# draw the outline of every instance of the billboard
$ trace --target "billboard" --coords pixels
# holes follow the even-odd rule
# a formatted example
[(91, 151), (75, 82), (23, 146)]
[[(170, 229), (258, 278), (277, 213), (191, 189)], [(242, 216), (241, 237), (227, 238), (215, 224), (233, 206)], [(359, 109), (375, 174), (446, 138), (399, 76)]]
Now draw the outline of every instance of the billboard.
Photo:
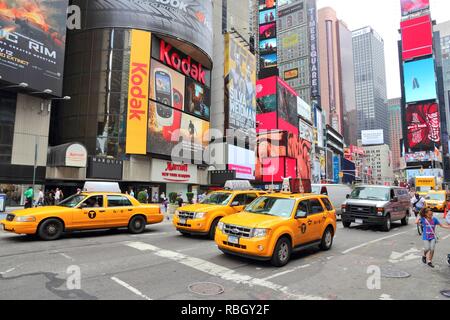
[(120, 28), (130, 28), (147, 30), (179, 39), (187, 42), (199, 48), (208, 55), (211, 61), (213, 54), (213, 31), (212, 26), (213, 6), (211, 0), (187, 0), (179, 1), (157, 0), (132, 0), (108, 1), (106, 4), (104, 0), (91, 0), (87, 1), (76, 1), (82, 5), (82, 29), (88, 29), (109, 28), (113, 27)]
[(175, 154), (176, 157), (188, 159), (192, 158), (192, 152), (195, 159), (202, 159), (204, 149), (208, 146), (208, 141), (204, 138), (209, 129), (209, 122), (200, 119), (185, 113), (178, 109), (174, 109), (162, 104), (150, 100), (148, 127), (147, 152), (160, 155), (171, 156), (174, 148), (178, 147), (180, 152)]
[(310, 47), (310, 70), (311, 92), (311, 97), (316, 98), (320, 96), (319, 71), (319, 63), (318, 59), (319, 55), (318, 50), (318, 35), (317, 12), (316, 1), (310, 1), (308, 7), (308, 35)]
[(422, 101), (433, 100), (437, 99), (436, 80), (434, 58), (428, 58), (426, 59), (418, 60), (404, 63), (404, 83), (406, 103), (410, 103)]
[(314, 138), (313, 129), (309, 124), (300, 119), (299, 122), (299, 128), (300, 138), (310, 142), (314, 142)]
[(150, 84), (150, 99), (160, 103), (180, 110), (184, 110), (185, 102), (185, 89), (186, 83), (185, 76), (156, 60), (152, 59), (151, 61)]
[(276, 30), (276, 22), (260, 26), (259, 29), (259, 39), (262, 40), (274, 38), (276, 38), (277, 35)]
[(402, 57), (404, 61), (413, 59), (419, 57), (431, 55), (433, 52), (433, 36), (431, 16), (427, 15), (420, 17), (401, 22), (402, 46)]
[(435, 155), (437, 154), (433, 151), (421, 151), (423, 152), (406, 153), (405, 156), (405, 161), (406, 163), (427, 162), (434, 161), (438, 161), (442, 162), (442, 156), (440, 155)]
[(404, 16), (423, 10), (428, 9), (430, 5), (430, 0), (401, 0), (401, 6), (402, 16)]
[(271, 9), (276, 7), (276, 1), (274, 0), (259, 0), (259, 10)]
[(261, 55), (260, 57), (261, 61), (261, 68), (267, 68), (276, 67), (277, 65), (277, 55), (276, 53), (272, 53), (272, 54)]
[(228, 145), (228, 170), (232, 170), (236, 172), (236, 178), (238, 179), (255, 180), (255, 152), (250, 150), (234, 146), (235, 145)]
[(406, 112), (406, 121), (408, 140), (407, 142), (410, 149), (419, 151), (434, 150), (435, 147), (439, 148), (441, 145), (441, 136), (440, 132), (441, 126), (439, 108), (437, 103), (429, 103), (425, 104), (408, 105)]
[(277, 13), (275, 7), (274, 9), (264, 10), (265, 11), (260, 11), (259, 16), (259, 23), (260, 25), (276, 21), (276, 17)]
[(255, 86), (256, 80), (256, 58), (251, 52), (240, 44), (239, 40), (234, 39), (229, 33), (225, 37), (225, 105), (228, 106), (228, 129), (242, 130), (245, 131), (256, 128), (256, 90)]
[(310, 122), (312, 122), (312, 110), (311, 106), (302, 99), (299, 97), (297, 97), (297, 112), (299, 116), (306, 120)]
[(295, 91), (286, 83), (278, 78), (277, 93), (277, 97), (278, 105), (277, 105), (279, 125), (278, 129), (286, 130), (292, 132), (298, 133), (298, 115), (297, 110), (298, 106), (297, 95)]
[(138, 154), (145, 155), (147, 152), (147, 129), (148, 107), (149, 78), (151, 43), (151, 33), (145, 31), (133, 30), (131, 36), (131, 49), (129, 79), (126, 139), (126, 154)]
[(377, 145), (384, 144), (384, 131), (382, 130), (363, 130), (362, 132), (361, 130), (362, 141), (362, 145), (366, 146), (373, 145)]
[(0, 0), (0, 36), (1, 48), (0, 57), (1, 79), (15, 84), (27, 83), (29, 88), (38, 91), (51, 90), (51, 95), (62, 96), (62, 89), (66, 34), (66, 25), (68, 0), (56, 0), (52, 1), (38, 0), (33, 1), (21, 0)]
[(277, 39), (275, 38), (271, 38), (273, 39), (267, 39), (260, 41), (259, 47), (259, 51), (261, 55), (265, 55), (272, 54), (277, 52)]
[(187, 78), (186, 81), (185, 104), (185, 112), (198, 116), (205, 120), (210, 121), (211, 97), (210, 93), (210, 89), (204, 86), (189, 78)]

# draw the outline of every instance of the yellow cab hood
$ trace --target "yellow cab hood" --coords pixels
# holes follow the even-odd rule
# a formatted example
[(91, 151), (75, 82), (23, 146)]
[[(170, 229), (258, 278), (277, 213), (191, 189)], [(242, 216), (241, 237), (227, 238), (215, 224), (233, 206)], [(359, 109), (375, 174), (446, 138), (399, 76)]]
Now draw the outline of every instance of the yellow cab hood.
[(280, 223), (283, 223), (287, 218), (266, 215), (260, 214), (255, 214), (246, 212), (242, 212), (227, 217), (222, 219), (221, 222), (228, 224), (244, 227), (251, 228), (270, 228), (274, 227)]
[(192, 204), (194, 205), (189, 205), (178, 208), (178, 211), (191, 212), (197, 212), (195, 213), (205, 212), (205, 213), (209, 212), (222, 208), (227, 207), (225, 206), (218, 205), (204, 204)]
[(14, 211), (10, 214), (14, 214), (16, 216), (37, 216), (41, 214), (47, 215), (51, 214), (55, 214), (67, 212), (70, 212), (74, 210), (79, 210), (77, 209), (64, 207), (54, 206), (47, 206), (49, 207), (44, 207), (32, 208)]

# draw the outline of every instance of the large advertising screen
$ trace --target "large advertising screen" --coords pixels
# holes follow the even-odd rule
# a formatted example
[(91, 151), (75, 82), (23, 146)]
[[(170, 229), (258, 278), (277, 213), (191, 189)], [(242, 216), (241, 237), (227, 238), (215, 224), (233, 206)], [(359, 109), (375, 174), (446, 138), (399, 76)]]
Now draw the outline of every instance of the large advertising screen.
[(404, 84), (406, 99), (406, 103), (410, 103), (431, 100), (435, 100), (437, 96), (436, 83), (435, 66), (433, 58), (428, 58), (426, 59), (418, 60), (404, 63)]
[(292, 134), (288, 134), (288, 157), (296, 159), (297, 163), (297, 177), (302, 179), (311, 180), (312, 176), (311, 157), (311, 153), (312, 143), (304, 139), (300, 138), (296, 135), (291, 133)]
[[(205, 138), (209, 129), (209, 122), (200, 119), (185, 113), (180, 110), (176, 109), (151, 101), (150, 100), (149, 113), (147, 147), (147, 152), (150, 153), (168, 156), (174, 155), (177, 158), (190, 159), (202, 159), (204, 149), (208, 146), (208, 142)], [(175, 154), (171, 153), (176, 146), (178, 148)]]
[(298, 133), (298, 126), (297, 99), (297, 95), (295, 91), (286, 83), (280, 79), (278, 79), (277, 93), (278, 103), (278, 111), (279, 125), (279, 129), (286, 130), (293, 132)]
[(212, 26), (213, 6), (211, 0), (189, 0), (177, 1), (155, 0), (129, 0), (113, 1), (95, 0), (83, 0), (78, 2), (82, 9), (82, 25), (83, 29), (91, 29), (117, 27), (141, 29), (147, 30), (181, 39), (196, 46), (205, 52), (211, 60), (213, 51), (213, 31)]
[(259, 29), (259, 36), (260, 40), (264, 40), (274, 38), (276, 38), (277, 33), (276, 32), (276, 23), (271, 23), (269, 24), (260, 26)]
[(236, 178), (238, 179), (255, 180), (255, 152), (250, 150), (239, 147), (232, 145), (228, 145), (228, 170), (232, 170), (236, 172)]
[(240, 44), (239, 40), (234, 39), (229, 33), (225, 38), (225, 104), (228, 108), (228, 129), (241, 130), (245, 132), (256, 128), (256, 58), (250, 51)]
[(375, 145), (379, 145), (384, 144), (384, 131), (380, 129), (381, 130), (363, 130), (361, 131), (362, 145), (366, 146)]
[(265, 11), (260, 11), (259, 16), (259, 23), (260, 25), (276, 21), (276, 17), (277, 13), (276, 12), (276, 8), (272, 8), (274, 9), (263, 10)]
[(431, 55), (433, 52), (432, 45), (433, 47), (432, 24), (431, 18), (428, 14), (427, 16), (420, 17), (404, 21), (401, 23), (402, 43), (402, 57), (404, 61), (413, 59), (419, 57)]
[(260, 41), (259, 50), (260, 48), (260, 53), (261, 55), (265, 55), (272, 54), (277, 52), (277, 39), (275, 38), (271, 38), (273, 39), (268, 39)]
[(437, 103), (431, 103), (427, 104), (417, 104), (408, 106), (406, 112), (406, 121), (408, 136), (408, 147), (414, 151), (419, 151), (434, 150), (435, 147), (439, 148), (441, 145), (441, 135), (440, 131), (441, 127), (439, 108)]
[(415, 12), (423, 10), (428, 9), (430, 5), (430, 1), (428, 0), (401, 0), (401, 6), (402, 16), (405, 16)]
[(56, 96), (62, 96), (62, 89), (66, 34), (66, 25), (68, 0), (55, 0), (51, 1), (39, 0), (0, 0), (0, 42), (1, 46), (0, 59), (0, 73), (3, 80), (16, 84), (25, 83), (33, 90), (42, 92), (46, 90)]
[(259, 10), (271, 9), (276, 7), (276, 1), (274, 0), (259, 0)]
[(185, 89), (186, 83), (185, 76), (179, 73), (165, 65), (153, 59), (151, 61), (150, 84), (150, 99), (151, 99), (160, 103), (180, 110), (184, 110), (185, 102)]

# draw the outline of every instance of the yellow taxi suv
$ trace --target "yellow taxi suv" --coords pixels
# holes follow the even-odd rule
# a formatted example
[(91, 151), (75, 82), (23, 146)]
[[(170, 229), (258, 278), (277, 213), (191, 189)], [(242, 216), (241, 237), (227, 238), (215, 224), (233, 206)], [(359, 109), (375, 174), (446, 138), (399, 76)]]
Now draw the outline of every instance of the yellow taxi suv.
[(264, 261), (271, 261), (272, 265), (279, 267), (286, 265), (289, 261), (293, 251), (297, 251), (307, 248), (318, 246), (323, 250), (329, 250), (332, 246), (336, 228), (336, 212), (328, 197), (309, 194), (271, 194), (262, 196), (246, 207), (245, 211), (222, 219), (218, 224), (215, 239), (216, 244), (223, 253)]
[(56, 240), (66, 231), (84, 230), (103, 229), (127, 227), (130, 233), (135, 234), (143, 233), (148, 224), (155, 224), (163, 221), (164, 217), (158, 205), (145, 205), (140, 203), (134, 198), (128, 195), (117, 193), (82, 193), (70, 197), (55, 206), (41, 207), (15, 211), (7, 215), (5, 220), (0, 221), (0, 229), (9, 232), (19, 234), (36, 235), (43, 240)]
[(430, 191), (426, 197), (425, 196), (426, 202), (425, 200), (426, 207), (434, 211), (439, 212), (444, 212), (447, 205), (447, 200), (449, 196), (448, 192), (444, 191)]
[(225, 190), (223, 191), (218, 191), (208, 194), (202, 202), (197, 204), (185, 206), (176, 211), (173, 221), (175, 228), (183, 235), (200, 235), (207, 236), (213, 240), (215, 236), (216, 226), (221, 218), (241, 212), (244, 208), (258, 197), (267, 192), (254, 190)]

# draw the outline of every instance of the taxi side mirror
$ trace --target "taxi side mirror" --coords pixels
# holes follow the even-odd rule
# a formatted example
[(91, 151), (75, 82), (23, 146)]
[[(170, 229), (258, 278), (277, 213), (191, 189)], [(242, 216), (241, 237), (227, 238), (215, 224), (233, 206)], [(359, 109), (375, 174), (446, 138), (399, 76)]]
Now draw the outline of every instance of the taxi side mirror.
[(89, 206), (85, 203), (81, 203), (79, 207), (80, 209), (84, 209), (88, 207)]

